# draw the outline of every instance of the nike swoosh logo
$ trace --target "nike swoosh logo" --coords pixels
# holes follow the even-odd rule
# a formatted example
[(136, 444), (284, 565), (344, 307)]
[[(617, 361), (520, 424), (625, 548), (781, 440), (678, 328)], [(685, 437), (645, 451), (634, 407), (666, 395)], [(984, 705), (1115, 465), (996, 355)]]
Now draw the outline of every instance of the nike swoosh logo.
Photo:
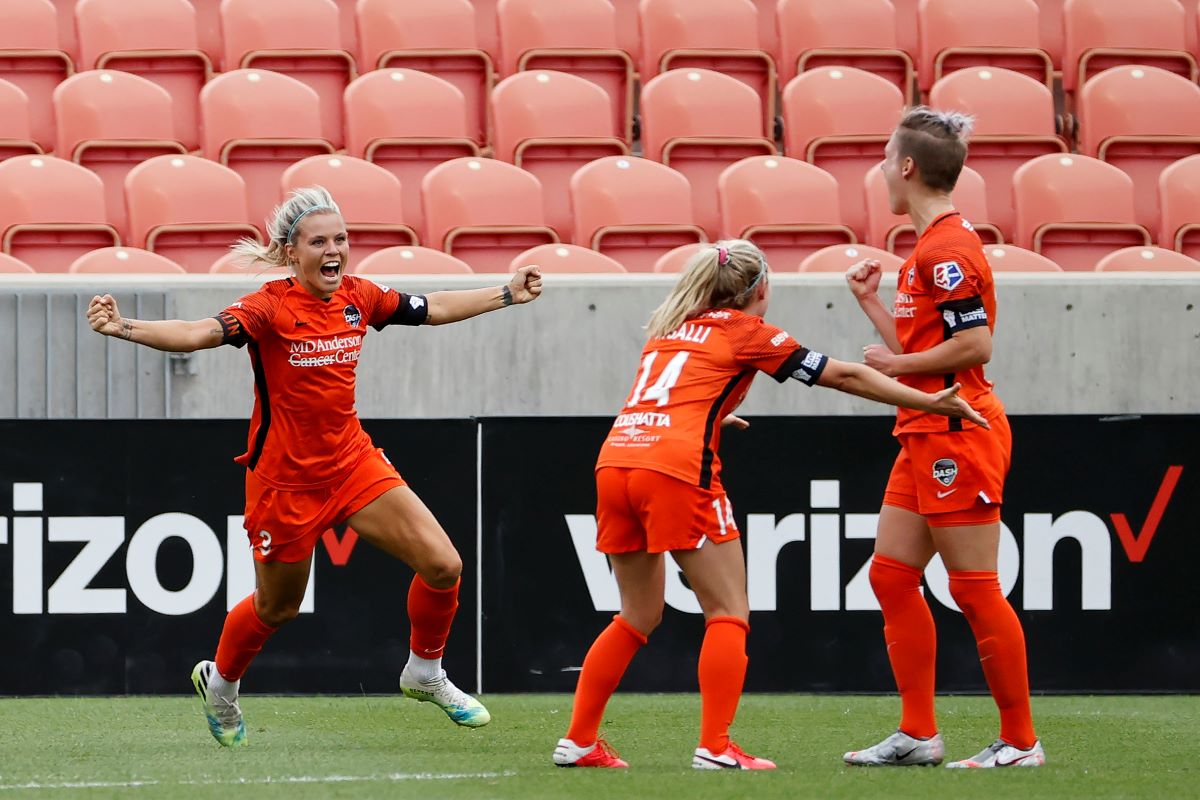
[(943, 492), (938, 490), (937, 494), (937, 498), (940, 499), (944, 498), (957, 491), (957, 488)]
[(696, 757), (708, 762), (719, 766), (723, 768), (735, 768), (738, 766), (736, 760), (732, 763), (727, 763), (717, 759), (709, 758), (705, 756), (697, 754)]
[(902, 760), (908, 757), (913, 754), (918, 747), (915, 746), (906, 752), (902, 753), (897, 753), (895, 756), (897, 760)]
[(1034, 755), (1033, 753), (1028, 753), (1011, 761), (1003, 762), (998, 760), (997, 765), (1002, 767), (1013, 766), (1017, 765)]

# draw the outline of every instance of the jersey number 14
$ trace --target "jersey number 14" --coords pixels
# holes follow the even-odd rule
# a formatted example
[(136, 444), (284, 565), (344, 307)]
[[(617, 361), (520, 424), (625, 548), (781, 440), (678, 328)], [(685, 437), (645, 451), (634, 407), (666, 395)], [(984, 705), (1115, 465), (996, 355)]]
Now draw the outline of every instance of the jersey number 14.
[(670, 391), (679, 380), (685, 363), (690, 355), (689, 351), (678, 352), (664, 366), (656, 381), (647, 389), (647, 385), (658, 351), (653, 351), (644, 358), (636, 385), (626, 407), (632, 407), (644, 401), (655, 401), (660, 408), (668, 403)]

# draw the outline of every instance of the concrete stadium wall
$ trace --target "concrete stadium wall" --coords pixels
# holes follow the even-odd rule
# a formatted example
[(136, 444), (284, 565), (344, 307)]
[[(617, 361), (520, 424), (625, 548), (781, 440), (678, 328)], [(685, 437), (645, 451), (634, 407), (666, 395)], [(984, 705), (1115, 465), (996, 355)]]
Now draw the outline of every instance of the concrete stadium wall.
[[(391, 329), (368, 336), (359, 373), (358, 408), (363, 418), (573, 415), (614, 414), (630, 387), (643, 341), (641, 326), (672, 284), (674, 276), (632, 276), (549, 276), (540, 301), (443, 328)], [(252, 379), (245, 352), (225, 347), (184, 357), (170, 356), (91, 333), (82, 312), (93, 293), (112, 292), (127, 317), (197, 319), (212, 315), (257, 285), (254, 280), (202, 275), (165, 279), (149, 276), (0, 275), (0, 418), (247, 418), (252, 404)], [(1200, 273), (998, 274), (999, 317), (990, 376), (1011, 412), (1017, 414), (1195, 413), (1200, 407)], [(769, 318), (805, 344), (839, 358), (857, 360), (864, 344), (879, 341), (838, 275), (776, 274)], [(747, 414), (841, 415), (882, 413), (880, 406), (830, 391), (812, 391), (794, 383), (782, 387), (760, 378), (741, 411)], [(496, 284), (501, 275), (383, 277), (379, 281), (411, 293)]]

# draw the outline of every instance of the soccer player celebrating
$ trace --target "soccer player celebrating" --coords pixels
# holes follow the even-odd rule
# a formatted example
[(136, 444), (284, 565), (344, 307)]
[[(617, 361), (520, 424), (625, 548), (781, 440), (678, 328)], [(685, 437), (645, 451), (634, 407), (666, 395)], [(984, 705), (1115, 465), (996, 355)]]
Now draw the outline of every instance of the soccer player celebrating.
[(883, 166), (893, 213), (910, 215), (919, 236), (914, 252), (901, 267), (894, 309), (888, 309), (877, 295), (882, 265), (869, 259), (854, 265), (845, 273), (849, 287), (886, 344), (864, 347), (865, 363), (921, 391), (962, 384), (962, 396), (990, 422), (988, 427), (901, 408), (894, 432), (902, 445), (884, 495), (869, 578), (882, 610), (887, 651), (903, 704), (899, 730), (878, 744), (843, 756), (846, 763), (860, 765), (920, 765), (941, 763), (945, 752), (934, 714), (936, 639), (934, 620), (920, 588), (921, 575), (935, 552), (940, 554), (949, 574), (950, 593), (965, 615), (975, 637), (983, 670), (1000, 714), (1000, 738), (973, 757), (947, 764), (951, 767), (1039, 766), (1046, 757), (1032, 725), (1023, 630), (998, 581), (997, 565), (1003, 485), (1010, 463), (1011, 433), (1003, 408), (982, 368), (990, 360), (996, 312), (993, 278), (978, 235), (954, 207), (951, 194), (965, 160), (971, 118), (918, 106), (907, 112), (886, 146)]
[(698, 666), (702, 707), (699, 742), (691, 764), (696, 769), (772, 769), (772, 761), (746, 754), (728, 737), (744, 684), (749, 611), (743, 553), (729, 499), (721, 486), (719, 450), (721, 422), (743, 427), (747, 424), (731, 414), (744, 398), (758, 370), (781, 382), (793, 378), (807, 385), (827, 386), (871, 399), (986, 424), (957, 394), (959, 386), (941, 387), (933, 394), (907, 387), (864, 365), (837, 361), (800, 345), (788, 333), (763, 321), (770, 295), (769, 271), (762, 252), (750, 242), (732, 239), (704, 249), (691, 259), (671, 293), (650, 319), (647, 340), (630, 394), (602, 448), (596, 468), (598, 533), (596, 548), (609, 556), (620, 591), (621, 611), (595, 641), (582, 664), (569, 730), (554, 751), (553, 762), (562, 767), (628, 767), (597, 734), (604, 708), (632, 658), (662, 619), (665, 577), (663, 552), (671, 552), (698, 598), (707, 624)]
[(305, 592), (316, 540), (331, 525), (346, 522), (367, 541), (415, 569), (406, 604), (411, 626), (410, 655), (399, 682), (405, 696), (438, 704), (456, 724), (478, 728), (491, 720), (483, 705), (454, 686), (441, 667), (442, 654), (458, 604), (462, 560), (442, 527), (361, 427), (354, 405), (356, 368), (367, 327), (453, 323), (508, 306), (533, 301), (543, 290), (538, 268), (522, 267), (504, 287), (407, 295), (345, 273), (349, 246), (345, 223), (333, 198), (320, 186), (295, 191), (274, 211), (266, 247), (245, 239), (235, 249), (251, 259), (290, 269), (290, 278), (270, 281), (210, 319), (146, 321), (122, 317), (111, 295), (93, 297), (86, 313), (93, 330), (165, 351), (188, 352), (224, 345), (248, 346), (255, 379), (255, 402), (246, 452), (235, 460), (247, 467), (245, 525), (255, 561), (256, 590), (234, 607), (225, 620), (214, 661), (200, 661), (191, 674), (212, 734), (224, 747), (244, 744), (247, 734), (238, 701), (240, 679), (271, 634), (297, 615)]

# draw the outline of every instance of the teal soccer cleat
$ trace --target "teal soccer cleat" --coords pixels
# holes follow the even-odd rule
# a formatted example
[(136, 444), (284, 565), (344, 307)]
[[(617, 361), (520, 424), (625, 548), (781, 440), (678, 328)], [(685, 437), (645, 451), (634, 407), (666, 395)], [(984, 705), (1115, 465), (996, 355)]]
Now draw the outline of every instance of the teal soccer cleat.
[(438, 679), (428, 682), (416, 680), (405, 668), (400, 678), (400, 687), (404, 696), (423, 702), (431, 702), (440, 707), (452, 721), (461, 726), (473, 728), (483, 727), (491, 721), (490, 712), (476, 699), (458, 689), (446, 676), (445, 670), (441, 670)]
[(236, 699), (230, 700), (211, 694), (209, 690), (209, 681), (216, 669), (215, 662), (206, 660), (198, 663), (192, 670), (191, 677), (194, 688), (202, 703), (211, 735), (224, 747), (233, 747), (246, 745), (246, 729), (240, 708)]

